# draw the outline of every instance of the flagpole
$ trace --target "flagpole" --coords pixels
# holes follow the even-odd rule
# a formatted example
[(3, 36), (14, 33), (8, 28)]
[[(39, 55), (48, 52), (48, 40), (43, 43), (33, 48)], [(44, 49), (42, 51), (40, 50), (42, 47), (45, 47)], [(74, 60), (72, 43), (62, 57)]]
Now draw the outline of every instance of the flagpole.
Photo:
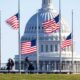
[(61, 0), (59, 0), (59, 26), (60, 24), (59, 36), (60, 46), (59, 44), (60, 48), (60, 54), (59, 52), (60, 56), (59, 54), (60, 62), (60, 69), (59, 67), (60, 71), (61, 74), (61, 72), (62, 66), (61, 68), (62, 64), (61, 53)]
[(38, 10), (37, 12), (37, 73), (39, 70), (39, 27), (38, 14)]
[(72, 39), (72, 74), (73, 72), (74, 65), (73, 56), (73, 16), (74, 14), (72, 9), (72, 37), (71, 35)]
[(18, 35), (18, 46), (19, 58), (19, 71), (21, 74), (21, 47), (20, 43), (21, 45), (20, 36), (20, 0), (18, 0), (18, 14), (19, 22)]
[(1, 10), (0, 12), (0, 69), (1, 67)]

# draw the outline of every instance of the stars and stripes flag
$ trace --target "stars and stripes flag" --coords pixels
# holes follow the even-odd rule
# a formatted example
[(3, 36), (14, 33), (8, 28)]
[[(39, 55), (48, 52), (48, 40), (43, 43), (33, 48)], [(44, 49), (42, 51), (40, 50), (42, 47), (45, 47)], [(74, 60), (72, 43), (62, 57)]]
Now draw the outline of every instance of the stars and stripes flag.
[(36, 42), (36, 40), (31, 40), (33, 41), (29, 41), (21, 42), (21, 54), (30, 54), (37, 51)]
[(19, 13), (16, 14), (7, 19), (6, 22), (8, 24), (11, 26), (12, 26), (13, 29), (18, 29), (19, 27)]
[(68, 46), (71, 46), (72, 44), (72, 40), (71, 35), (70, 33), (68, 37), (67, 35), (67, 38), (62, 42), (61, 47), (63, 49)]
[(58, 15), (56, 18), (46, 21), (43, 23), (42, 22), (43, 26), (44, 32), (49, 34), (50, 33), (54, 32), (60, 28), (59, 24), (58, 23), (59, 19), (58, 21), (59, 17)]

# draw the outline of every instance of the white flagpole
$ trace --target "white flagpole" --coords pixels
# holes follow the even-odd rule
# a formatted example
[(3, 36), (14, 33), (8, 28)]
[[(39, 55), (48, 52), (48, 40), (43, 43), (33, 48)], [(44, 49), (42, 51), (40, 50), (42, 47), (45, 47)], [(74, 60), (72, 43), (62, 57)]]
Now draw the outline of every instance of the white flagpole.
[(19, 50), (18, 48), (19, 56), (19, 71), (21, 74), (21, 47), (20, 43), (21, 45), (20, 36), (20, 0), (18, 0), (18, 14), (19, 22), (18, 35), (18, 46)]
[(1, 10), (0, 12), (0, 69), (1, 67)]
[(59, 52), (60, 56), (59, 54), (60, 60), (60, 69), (59, 67), (60, 71), (61, 74), (62, 64), (62, 63), (61, 50), (61, 0), (59, 0), (59, 26), (60, 24), (59, 36), (60, 46), (59, 44), (60, 48), (60, 54)]
[(39, 70), (39, 26), (38, 15), (38, 11), (37, 13), (37, 73)]
[(72, 74), (73, 72), (74, 68), (73, 70), (74, 66), (73, 55), (73, 16), (74, 14), (72, 9), (72, 36), (71, 34), (72, 42)]

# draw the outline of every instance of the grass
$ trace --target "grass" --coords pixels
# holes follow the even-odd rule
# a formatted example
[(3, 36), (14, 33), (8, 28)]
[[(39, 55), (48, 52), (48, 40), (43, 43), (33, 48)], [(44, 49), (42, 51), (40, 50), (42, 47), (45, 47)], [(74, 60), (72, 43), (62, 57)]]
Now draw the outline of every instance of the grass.
[(80, 80), (80, 75), (78, 74), (0, 74), (0, 80)]

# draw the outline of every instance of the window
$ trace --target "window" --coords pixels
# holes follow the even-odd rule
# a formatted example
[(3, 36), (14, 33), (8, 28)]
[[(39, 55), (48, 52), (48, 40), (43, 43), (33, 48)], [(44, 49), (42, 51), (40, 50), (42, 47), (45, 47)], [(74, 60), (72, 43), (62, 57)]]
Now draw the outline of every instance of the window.
[(44, 28), (45, 27), (42, 27), (42, 31)]
[(44, 40), (44, 37), (39, 37), (40, 40)]
[(35, 25), (35, 31), (37, 29)]
[(43, 45), (41, 45), (41, 52), (45, 51), (43, 49)]
[(33, 31), (33, 27), (32, 25), (32, 29)]
[(48, 52), (48, 45), (46, 45), (46, 52)]
[(40, 25), (39, 28), (40, 30)]
[(58, 46), (59, 45), (55, 44), (55, 51), (58, 51)]
[(53, 45), (50, 45), (50, 50), (52, 53), (53, 49)]
[(55, 38), (56, 42), (58, 40), (58, 36), (56, 36)]
[(31, 25), (29, 28), (29, 32), (31, 32)]
[(48, 37), (43, 38), (46, 40), (47, 40), (50, 38)]
[(50, 40), (53, 40), (53, 36), (52, 37), (51, 35)]

